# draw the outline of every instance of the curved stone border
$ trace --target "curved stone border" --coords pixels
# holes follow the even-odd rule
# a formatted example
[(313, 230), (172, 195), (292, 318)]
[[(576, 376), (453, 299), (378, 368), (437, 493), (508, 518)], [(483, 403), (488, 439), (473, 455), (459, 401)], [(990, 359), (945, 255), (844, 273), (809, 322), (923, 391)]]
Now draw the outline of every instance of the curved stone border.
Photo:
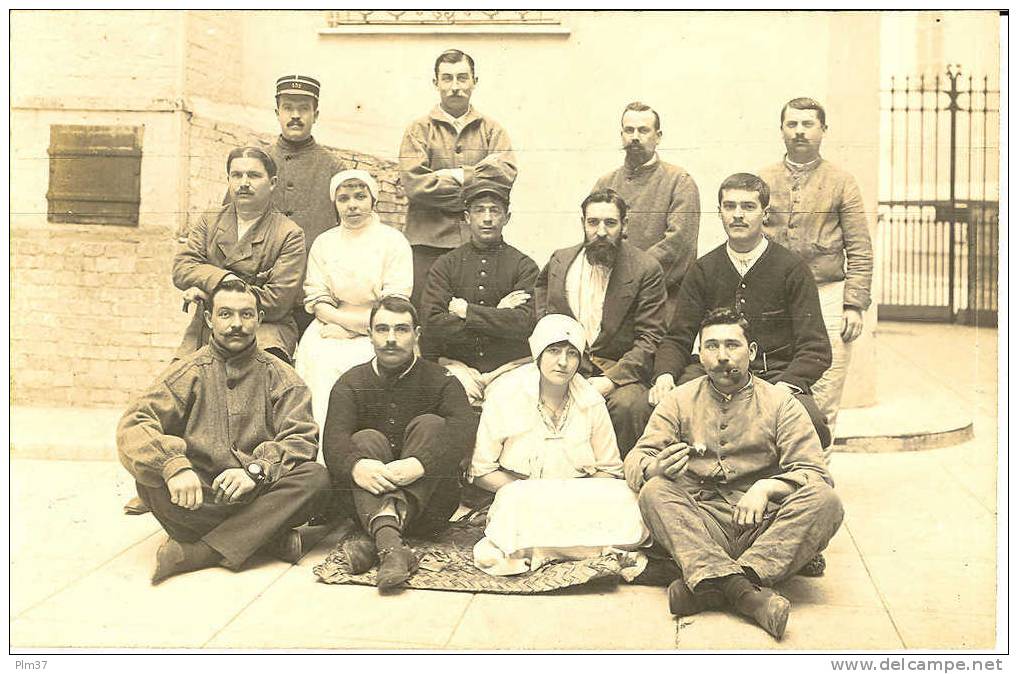
[(833, 448), (835, 452), (854, 453), (877, 453), (927, 450), (955, 445), (971, 440), (974, 436), (972, 422), (968, 423), (962, 427), (940, 431), (905, 434), (898, 436), (868, 436), (840, 437), (835, 439)]

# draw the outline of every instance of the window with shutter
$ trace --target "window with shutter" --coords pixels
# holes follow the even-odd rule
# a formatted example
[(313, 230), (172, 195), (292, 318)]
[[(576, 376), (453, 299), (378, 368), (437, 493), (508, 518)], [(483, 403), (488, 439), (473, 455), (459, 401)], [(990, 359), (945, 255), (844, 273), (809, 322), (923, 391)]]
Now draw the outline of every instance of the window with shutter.
[(56, 223), (137, 225), (139, 213), (143, 126), (52, 125), (50, 129), (49, 160), (48, 221)]

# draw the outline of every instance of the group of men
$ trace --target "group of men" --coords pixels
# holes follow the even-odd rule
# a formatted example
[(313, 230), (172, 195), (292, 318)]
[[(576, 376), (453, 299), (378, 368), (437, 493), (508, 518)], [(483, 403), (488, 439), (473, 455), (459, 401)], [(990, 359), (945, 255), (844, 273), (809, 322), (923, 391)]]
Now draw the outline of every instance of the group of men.
[[(685, 170), (660, 159), (661, 117), (645, 103), (631, 103), (621, 114), (624, 165), (599, 179), (580, 207), (583, 242), (555, 252), (543, 268), (503, 239), (517, 166), (507, 133), (470, 103), (478, 79), (472, 57), (453, 49), (438, 56), (434, 69), (439, 105), (407, 128), (400, 150), (401, 183), (409, 201), (405, 232), (414, 254), (414, 295), (383, 297), (372, 310), (368, 329), (376, 357), (344, 374), (332, 389), (321, 445), (326, 468), (315, 462), (319, 439), (308, 390), (287, 362), (309, 317), (300, 304), (302, 265), (314, 237), (337, 223), (327, 185), (341, 163), (310, 135), (318, 116), (319, 81), (298, 74), (277, 80), (276, 110), (282, 134), (264, 154), (238, 148), (228, 159), (229, 198), (215, 216), (216, 244), (193, 234), (173, 276), (188, 301), (202, 301), (191, 326), (211, 337), (196, 340), (125, 413), (117, 433), (121, 460), (137, 481), (139, 496), (170, 535), (159, 551), (153, 581), (215, 564), (237, 569), (259, 549), (293, 562), (307, 550), (307, 520), (330, 506), (354, 517), (368, 536), (348, 541), (344, 551), (355, 574), (378, 565), (379, 589), (399, 588), (417, 568), (405, 535), (429, 535), (442, 527), (460, 503), (459, 476), (473, 448), (478, 408), (499, 375), (529, 360), (526, 338), (538, 317), (557, 312), (581, 323), (589, 346), (580, 371), (605, 398), (633, 490), (656, 541), (669, 551), (684, 575), (668, 591), (676, 615), (725, 606), (751, 617), (780, 639), (789, 603), (768, 588), (824, 549), (842, 515), (826, 463), (852, 341), (860, 335), (872, 274), (872, 251), (861, 196), (853, 178), (820, 157), (826, 113), (814, 99), (793, 98), (780, 111), (786, 157), (759, 174), (735, 173), (718, 190), (718, 211), (728, 242), (696, 260), (701, 208), (698, 186)], [(263, 273), (248, 273), (239, 260), (276, 255)], [(268, 322), (296, 328), (267, 333)]]

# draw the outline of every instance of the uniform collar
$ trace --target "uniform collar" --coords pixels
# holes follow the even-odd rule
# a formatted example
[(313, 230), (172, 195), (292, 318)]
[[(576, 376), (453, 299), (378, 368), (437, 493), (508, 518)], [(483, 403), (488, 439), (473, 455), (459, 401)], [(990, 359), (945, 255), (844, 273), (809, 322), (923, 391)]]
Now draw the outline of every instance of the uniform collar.
[(493, 253), (502, 250), (506, 245), (504, 239), (500, 239), (497, 243), (487, 246), (483, 246), (476, 243), (471, 236), (469, 243), (472, 249), (479, 253)]
[(754, 377), (751, 373), (749, 379), (745, 385), (737, 391), (731, 394), (727, 394), (722, 392), (716, 388), (713, 382), (708, 375), (706, 377), (708, 386), (713, 397), (720, 402), (730, 402), (735, 399), (745, 397), (752, 393), (754, 385)]
[(814, 170), (823, 161), (822, 156), (818, 155), (817, 158), (809, 162), (801, 164), (791, 161), (786, 153), (784, 160), (784, 164), (787, 169), (793, 173), (805, 173)]
[(277, 143), (283, 151), (297, 153), (309, 150), (315, 146), (316, 142), (313, 136), (310, 136), (302, 142), (293, 142), (280, 135), (277, 139)]
[(430, 117), (435, 120), (448, 124), (455, 129), (454, 120), (460, 123), (460, 128), (464, 129), (475, 120), (480, 118), (480, 115), (471, 103), (466, 112), (461, 116), (456, 118), (443, 109), (439, 103), (430, 111)]
[[(404, 378), (413, 369), (419, 359), (415, 354), (411, 361), (410, 365), (395, 378), (398, 380)], [(370, 362), (374, 373), (380, 378), (382, 378), (382, 374), (379, 368), (376, 355)]]
[(214, 358), (232, 367), (240, 367), (253, 359), (254, 355), (258, 349), (257, 344), (257, 340), (253, 340), (249, 346), (240, 352), (235, 352), (229, 351), (224, 348), (213, 338), (210, 342), (210, 349)]

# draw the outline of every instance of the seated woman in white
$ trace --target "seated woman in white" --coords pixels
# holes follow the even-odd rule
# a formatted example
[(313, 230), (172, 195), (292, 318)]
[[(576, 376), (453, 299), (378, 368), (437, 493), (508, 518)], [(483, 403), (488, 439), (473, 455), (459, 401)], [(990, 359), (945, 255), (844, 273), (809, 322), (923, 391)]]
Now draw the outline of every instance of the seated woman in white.
[[(532, 570), (551, 560), (593, 558), (611, 550), (634, 550), (649, 539), (634, 493), (625, 484), (616, 438), (603, 397), (577, 372), (585, 345), (583, 326), (565, 315), (547, 315), (538, 322), (528, 342), (535, 361), (503, 375), (484, 401), (475, 450), (467, 476), (477, 487), (497, 493), (488, 514), (485, 536), (474, 548), (474, 565), (492, 575), (510, 575)], [(629, 553), (633, 577), (642, 570), (647, 562), (640, 553)], [(609, 479), (577, 480), (588, 477)]]
[(313, 414), (320, 429), (324, 427), (330, 393), (336, 380), (350, 368), (370, 360), (374, 354), (368, 331), (370, 309), (375, 301), (386, 295), (397, 294), (410, 297), (413, 283), (412, 250), (401, 232), (382, 223), (374, 210), (379, 194), (378, 186), (370, 174), (361, 170), (346, 170), (336, 174), (330, 182), (330, 193), (335, 203), (339, 224), (316, 237), (310, 251), (304, 285), (304, 306), (315, 318), (303, 335), (295, 353), (295, 369), (311, 389)]

